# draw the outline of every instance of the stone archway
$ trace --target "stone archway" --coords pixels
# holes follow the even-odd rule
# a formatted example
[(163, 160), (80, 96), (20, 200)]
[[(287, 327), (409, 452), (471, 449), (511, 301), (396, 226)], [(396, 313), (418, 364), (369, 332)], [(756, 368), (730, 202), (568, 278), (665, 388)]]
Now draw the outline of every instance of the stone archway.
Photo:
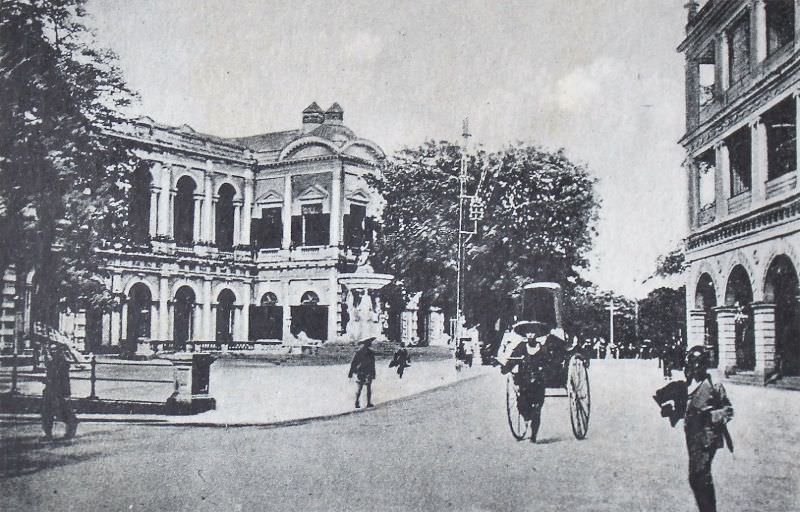
[(178, 246), (192, 246), (194, 239), (194, 195), (196, 188), (196, 183), (190, 176), (182, 176), (178, 181), (176, 186), (177, 192), (174, 201), (174, 238)]
[(703, 343), (711, 352), (711, 361), (712, 367), (717, 367), (719, 360), (719, 348), (718, 329), (716, 317), (714, 309), (717, 305), (716, 290), (711, 276), (707, 273), (703, 273), (698, 280), (695, 295), (695, 309), (703, 312)]
[(196, 298), (194, 290), (189, 286), (182, 286), (177, 291), (175, 295), (173, 311), (174, 340), (176, 345), (176, 349), (185, 349), (186, 343), (193, 338), (194, 315)]
[(149, 288), (144, 283), (136, 283), (131, 287), (128, 295), (127, 310), (127, 330), (123, 352), (134, 353), (137, 349), (139, 339), (149, 339), (151, 336), (151, 314), (152, 296)]
[(151, 222), (150, 217), (153, 213), (151, 210), (151, 193), (152, 177), (149, 170), (145, 166), (140, 166), (134, 171), (131, 182), (131, 188), (129, 194), (129, 222), (131, 230), (131, 236), (133, 240), (140, 243), (149, 240)]
[(311, 339), (322, 340), (327, 340), (328, 307), (319, 305), (319, 298), (315, 292), (307, 291), (301, 296), (300, 305), (291, 307), (291, 333), (295, 336), (302, 332)]
[(725, 305), (736, 308), (735, 319), (734, 340), (736, 359), (736, 369), (750, 371), (755, 369), (755, 343), (753, 313), (752, 309), (753, 293), (750, 278), (745, 268), (741, 265), (736, 265), (732, 270), (728, 279), (725, 295)]
[(219, 188), (215, 214), (216, 237), (215, 242), (220, 251), (232, 251), (234, 243), (235, 210), (233, 201), (236, 194), (235, 189), (229, 184), (225, 183)]
[(249, 325), (250, 329), (249, 338), (252, 340), (265, 339), (282, 339), (283, 333), (283, 307), (279, 305), (277, 296), (271, 292), (267, 292), (262, 296), (259, 306), (250, 306), (250, 320)]
[(796, 270), (790, 259), (784, 255), (778, 255), (771, 263), (766, 273), (765, 288), (765, 302), (774, 304), (775, 364), (782, 375), (800, 375), (800, 302), (798, 298), (798, 278)]
[(217, 301), (216, 322), (216, 341), (221, 342), (229, 342), (233, 341), (234, 331), (235, 326), (234, 321), (235, 307), (236, 297), (232, 291), (226, 288), (219, 293)]

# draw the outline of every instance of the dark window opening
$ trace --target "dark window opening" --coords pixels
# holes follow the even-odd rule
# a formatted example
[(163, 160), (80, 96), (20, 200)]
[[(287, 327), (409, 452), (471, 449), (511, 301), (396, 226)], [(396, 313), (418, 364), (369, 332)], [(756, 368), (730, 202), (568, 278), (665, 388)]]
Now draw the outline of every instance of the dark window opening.
[(711, 44), (698, 59), (699, 75), (699, 79), (698, 83), (699, 89), (698, 93), (699, 101), (699, 105), (702, 107), (707, 105), (713, 103), (716, 93), (716, 75), (715, 48)]
[(751, 190), (751, 131), (748, 126), (737, 131), (726, 140), (726, 144), (728, 148), (730, 167), (730, 194), (732, 197)]
[(749, 14), (743, 16), (733, 23), (728, 33), (729, 47), (729, 69), (730, 85), (735, 84), (750, 73), (750, 21)]
[(132, 240), (136, 242), (144, 242), (149, 240), (149, 229), (151, 212), (150, 207), (151, 186), (152, 178), (149, 171), (145, 168), (138, 168), (134, 173), (132, 179), (130, 192), (129, 219)]
[(177, 245), (182, 246), (192, 246), (194, 239), (194, 193), (196, 188), (196, 184), (191, 178), (184, 176), (177, 182), (177, 191), (174, 206), (174, 235)]
[(252, 224), (253, 240), (256, 248), (280, 248), (282, 244), (283, 231), (282, 212), (282, 208), (278, 207), (272, 207), (261, 209), (261, 219), (252, 219)]
[(228, 184), (224, 184), (219, 190), (219, 198), (217, 202), (215, 222), (216, 233), (215, 242), (220, 251), (230, 251), (233, 249), (234, 237), (234, 215), (235, 213), (233, 201), (235, 194), (234, 188)]
[(234, 326), (235, 298), (234, 294), (229, 290), (225, 289), (218, 295), (216, 318), (216, 342), (229, 342), (233, 341)]
[(796, 166), (796, 114), (795, 99), (790, 97), (780, 103), (767, 112), (763, 117), (763, 121), (766, 127), (767, 135), (768, 159), (768, 168), (767, 179), (771, 180), (795, 170)]
[(328, 245), (330, 242), (330, 215), (322, 213), (322, 204), (302, 205), (301, 215), (292, 217), (292, 244), (296, 246), (313, 246)]
[(366, 207), (361, 205), (352, 204), (350, 207), (350, 213), (344, 216), (344, 233), (345, 245), (351, 247), (361, 247), (364, 242), (364, 233), (366, 213)]
[(716, 175), (715, 151), (711, 149), (701, 154), (697, 161), (698, 171), (698, 184), (699, 204), (702, 211), (710, 208), (715, 204), (715, 173)]
[(768, 0), (766, 4), (767, 46), (767, 53), (770, 55), (780, 49), (794, 40), (795, 26), (795, 0)]
[(174, 340), (178, 348), (182, 349), (186, 346), (186, 342), (193, 338), (193, 326), (195, 303), (195, 295), (193, 290), (187, 286), (183, 286), (176, 292), (173, 310)]

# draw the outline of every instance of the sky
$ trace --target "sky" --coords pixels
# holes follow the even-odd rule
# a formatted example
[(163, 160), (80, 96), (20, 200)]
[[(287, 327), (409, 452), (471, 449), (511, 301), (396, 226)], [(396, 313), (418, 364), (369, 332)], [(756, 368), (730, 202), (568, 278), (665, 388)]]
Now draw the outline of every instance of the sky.
[(602, 202), (597, 238), (589, 257), (592, 266), (583, 274), (599, 286), (633, 297), (643, 297), (657, 282), (641, 283), (654, 271), (656, 258), (672, 249), (687, 234), (685, 178), (681, 168), (684, 154), (677, 142), (684, 130), (683, 58), (675, 49), (684, 35), (685, 0), (371, 1), (169, 0), (90, 0), (89, 8), (100, 44), (115, 51), (129, 85), (141, 95), (134, 112), (171, 125), (188, 124), (198, 131), (223, 136), (241, 136), (300, 127), (301, 111), (314, 100), (324, 108), (337, 101), (344, 109), (345, 124), (389, 153), (433, 139), (459, 140), (463, 117), (469, 116), (473, 142), (491, 151), (516, 142), (539, 144), (550, 149), (564, 148), (572, 160), (586, 164), (598, 181), (597, 192)]

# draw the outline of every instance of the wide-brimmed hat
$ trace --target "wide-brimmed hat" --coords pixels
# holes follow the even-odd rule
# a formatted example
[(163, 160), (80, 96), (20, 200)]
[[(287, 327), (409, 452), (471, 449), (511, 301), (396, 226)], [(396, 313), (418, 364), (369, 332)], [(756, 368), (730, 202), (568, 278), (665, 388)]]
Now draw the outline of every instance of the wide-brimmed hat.
[(358, 342), (358, 344), (367, 346), (371, 344), (376, 338), (377, 337), (368, 337)]

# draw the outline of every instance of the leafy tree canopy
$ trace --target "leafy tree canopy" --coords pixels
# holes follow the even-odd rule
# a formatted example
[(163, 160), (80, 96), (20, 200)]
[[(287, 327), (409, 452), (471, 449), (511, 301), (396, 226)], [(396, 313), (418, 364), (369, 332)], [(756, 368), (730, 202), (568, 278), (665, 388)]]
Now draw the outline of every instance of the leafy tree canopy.
[(135, 163), (133, 155), (119, 140), (106, 136), (120, 109), (127, 105), (133, 97), (123, 82), (112, 53), (95, 49), (91, 33), (84, 24), (84, 0), (5, 0), (0, 3), (0, 89), (4, 92), (0, 106), (0, 236), (6, 243), (0, 244), (0, 273), (14, 265), (20, 287), (29, 272), (35, 271), (34, 311), (51, 310), (60, 299), (63, 306), (78, 307), (89, 302), (106, 308), (112, 299), (101, 283), (103, 262), (96, 249), (115, 236), (125, 237), (128, 178)]
[[(587, 264), (585, 256), (592, 242), (599, 205), (594, 193), (595, 180), (585, 167), (569, 161), (562, 151), (550, 152), (534, 146), (514, 145), (495, 152), (479, 151), (467, 157), (466, 193), (484, 198), (486, 205), (486, 216), (466, 245), (464, 282), (467, 321), (489, 328), (509, 312), (509, 298), (517, 294), (523, 284), (533, 281), (564, 282)], [(404, 150), (389, 160), (382, 174), (372, 183), (386, 200), (381, 229), (373, 252), (372, 263), (377, 269), (396, 275), (407, 293), (423, 292), (421, 304), (436, 304), (452, 314), (455, 300), (457, 259), (459, 172), (461, 164), (461, 147), (448, 142), (428, 142), (420, 147)], [(465, 219), (465, 228), (473, 224)]]

